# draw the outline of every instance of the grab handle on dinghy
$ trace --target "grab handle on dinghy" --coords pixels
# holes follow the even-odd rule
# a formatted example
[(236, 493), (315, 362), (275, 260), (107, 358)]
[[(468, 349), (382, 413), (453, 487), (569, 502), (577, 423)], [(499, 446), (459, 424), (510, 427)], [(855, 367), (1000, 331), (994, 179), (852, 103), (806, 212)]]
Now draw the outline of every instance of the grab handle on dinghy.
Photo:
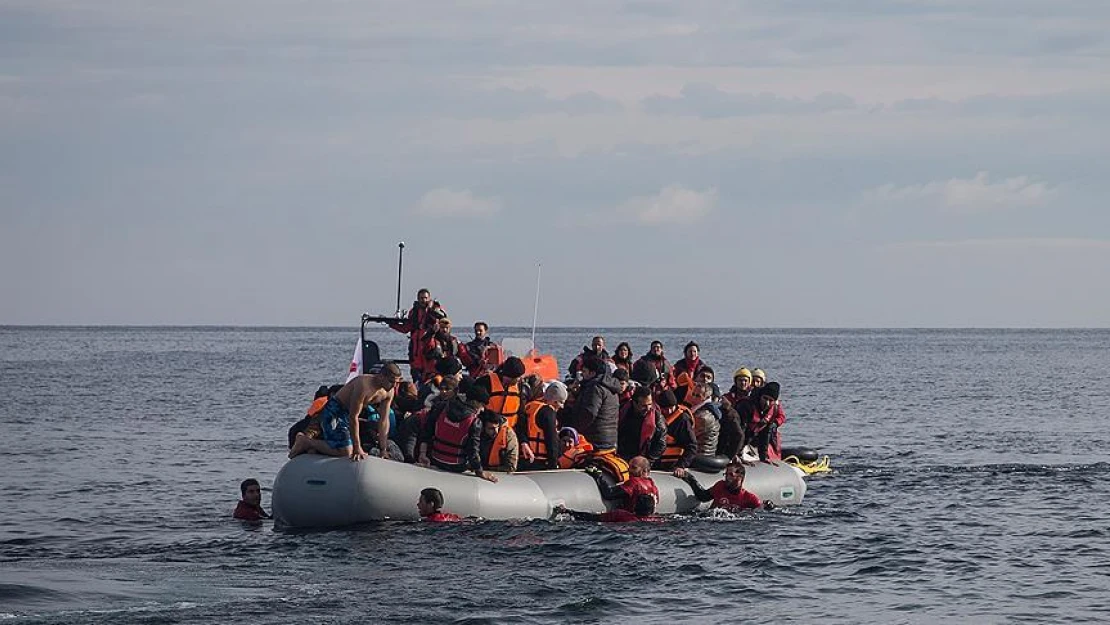
[(710, 473), (717, 473), (723, 470), (728, 465), (730, 458), (724, 455), (698, 455), (695, 456), (690, 468), (701, 472)]

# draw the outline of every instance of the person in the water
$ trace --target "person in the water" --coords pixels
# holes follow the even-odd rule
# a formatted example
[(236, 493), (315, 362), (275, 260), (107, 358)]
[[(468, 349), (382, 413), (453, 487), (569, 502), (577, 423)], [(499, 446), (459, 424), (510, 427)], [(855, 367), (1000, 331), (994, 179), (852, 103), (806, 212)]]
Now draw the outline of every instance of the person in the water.
[(628, 461), (628, 479), (619, 484), (613, 485), (605, 481), (601, 469), (592, 466), (587, 468), (586, 472), (596, 479), (603, 500), (620, 501), (619, 506), (628, 512), (635, 514), (641, 495), (648, 495), (657, 503), (659, 498), (659, 491), (654, 481), (650, 476), (651, 464), (649, 460), (642, 456), (637, 456)]
[(271, 515), (264, 510), (261, 505), (262, 498), (260, 485), (257, 479), (251, 478), (244, 480), (241, 484), (241, 498), (233, 514), (234, 518), (241, 520), (253, 522), (271, 518)]
[(694, 476), (688, 473), (684, 479), (692, 488), (697, 499), (702, 502), (713, 501), (711, 508), (721, 508), (731, 512), (749, 509), (757, 509), (761, 507), (773, 508), (773, 504), (769, 500), (765, 503), (755, 494), (742, 488), (746, 473), (745, 465), (737, 460), (726, 466), (724, 479), (718, 481), (709, 489), (703, 488)]
[(616, 523), (627, 522), (662, 522), (664, 518), (655, 514), (656, 502), (655, 498), (649, 494), (642, 494), (637, 496), (632, 512), (620, 507), (600, 514), (571, 510), (562, 505), (557, 506), (552, 510), (556, 514), (568, 514), (579, 520)]
[(461, 517), (451, 513), (440, 512), (445, 502), (442, 492), (438, 489), (434, 488), (425, 488), (420, 493), (417, 503), (417, 507), (422, 521), (431, 522), (456, 522), (461, 521)]

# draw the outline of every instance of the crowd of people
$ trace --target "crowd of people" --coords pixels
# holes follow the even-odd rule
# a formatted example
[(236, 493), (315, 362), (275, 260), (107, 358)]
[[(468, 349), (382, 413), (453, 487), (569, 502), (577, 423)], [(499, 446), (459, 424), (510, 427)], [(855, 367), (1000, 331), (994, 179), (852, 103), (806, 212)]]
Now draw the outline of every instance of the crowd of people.
[(760, 461), (773, 462), (781, 458), (779, 428), (786, 422), (778, 385), (757, 368), (740, 367), (733, 372), (731, 388), (722, 393), (713, 368), (701, 359), (699, 345), (692, 340), (684, 346), (682, 358), (671, 364), (660, 341), (651, 342), (647, 353), (636, 359), (629, 343), (621, 342), (610, 356), (604, 336), (595, 336), (570, 363), (565, 381), (546, 381), (528, 372), (520, 357), (507, 357), (489, 335), (488, 323), (474, 322), (474, 338), (464, 343), (454, 336), (449, 316), (427, 289), (421, 289), (406, 316), (385, 323), (407, 336), (411, 381), (404, 381), (399, 366), (385, 361), (371, 373), (354, 376), (346, 385), (321, 386), (304, 418), (289, 430), (290, 458), (303, 453), (317, 453), (360, 460), (369, 455), (457, 472), (469, 472), (495, 483), (499, 473), (599, 465), (625, 483), (635, 468), (666, 470), (686, 480), (689, 468), (708, 459), (743, 470), (743, 451), (748, 444)]
[[(743, 490), (746, 444), (762, 462), (777, 462), (781, 454), (779, 429), (786, 421), (778, 382), (769, 382), (763, 370), (739, 367), (727, 392), (720, 390), (714, 368), (700, 358), (700, 346), (692, 340), (684, 346), (682, 359), (670, 363), (661, 341), (651, 341), (647, 353), (635, 359), (630, 343), (619, 343), (610, 356), (604, 336), (595, 336), (569, 364), (565, 381), (544, 381), (515, 356), (506, 357), (484, 321), (474, 323), (474, 338), (464, 343), (454, 336), (450, 317), (427, 289), (421, 289), (406, 316), (384, 323), (407, 336), (411, 381), (405, 381), (397, 364), (387, 361), (345, 383), (319, 387), (303, 419), (292, 426), (289, 435), (290, 457), (311, 452), (359, 461), (369, 455), (461, 473), (468, 471), (494, 483), (498, 473), (582, 467), (596, 477), (604, 499), (618, 501), (614, 510), (602, 515), (562, 510), (577, 517), (605, 521), (653, 520), (658, 494), (649, 471), (663, 469), (688, 482), (698, 500), (734, 510), (763, 505), (755, 495)], [(425, 488), (416, 506), (426, 521), (456, 521), (457, 516), (440, 513), (444, 496), (433, 488)], [(254, 521), (262, 513), (259, 483), (252, 480), (241, 484), (243, 499), (234, 516)], [(707, 490), (687, 470), (709, 458), (725, 468), (725, 477)]]

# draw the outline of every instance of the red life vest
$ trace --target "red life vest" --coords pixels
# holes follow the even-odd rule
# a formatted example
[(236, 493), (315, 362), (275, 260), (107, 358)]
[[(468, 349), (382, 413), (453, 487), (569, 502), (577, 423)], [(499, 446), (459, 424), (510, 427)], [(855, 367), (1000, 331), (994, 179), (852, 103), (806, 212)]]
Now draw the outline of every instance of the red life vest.
[(756, 509), (761, 507), (762, 503), (757, 495), (742, 489), (735, 493), (730, 490), (724, 480), (720, 480), (711, 487), (709, 491), (713, 498), (712, 508), (722, 508), (730, 510)]
[(659, 493), (657, 487), (654, 482), (650, 477), (629, 477), (626, 481), (621, 484), (621, 488), (626, 492), (627, 496), (623, 501), (622, 508), (630, 512), (635, 512), (635, 505), (639, 496), (645, 494), (653, 496), (658, 503)]
[(470, 430), (478, 415), (478, 411), (471, 411), (462, 420), (455, 422), (448, 418), (446, 409), (444, 409), (436, 421), (431, 450), (431, 458), (445, 465), (463, 465), (466, 461), (464, 449)]
[(454, 514), (441, 512), (437, 512), (422, 518), (422, 520), (426, 522), (460, 522), (462, 518)]

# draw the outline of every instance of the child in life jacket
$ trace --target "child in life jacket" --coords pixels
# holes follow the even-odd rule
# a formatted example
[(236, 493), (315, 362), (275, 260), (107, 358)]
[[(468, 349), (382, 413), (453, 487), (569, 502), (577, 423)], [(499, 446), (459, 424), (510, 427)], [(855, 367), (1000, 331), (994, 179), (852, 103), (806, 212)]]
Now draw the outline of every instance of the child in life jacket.
[(434, 488), (425, 488), (421, 492), (417, 502), (417, 507), (422, 521), (431, 522), (456, 522), (461, 521), (461, 517), (457, 515), (440, 511), (445, 502), (441, 490)]

